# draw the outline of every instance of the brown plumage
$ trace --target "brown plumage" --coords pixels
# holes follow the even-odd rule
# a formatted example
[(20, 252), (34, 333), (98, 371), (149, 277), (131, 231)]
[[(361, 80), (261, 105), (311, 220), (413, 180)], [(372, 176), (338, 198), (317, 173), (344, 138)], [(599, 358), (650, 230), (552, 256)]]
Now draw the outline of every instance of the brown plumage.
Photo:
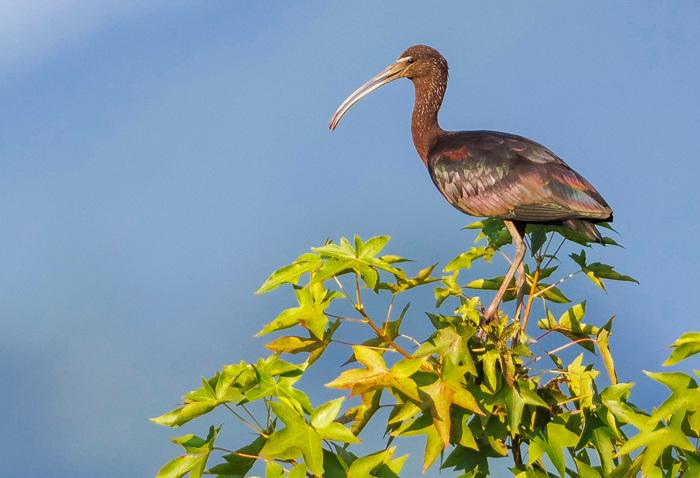
[(551, 224), (571, 228), (592, 242), (603, 242), (595, 223), (612, 221), (612, 210), (592, 185), (547, 148), (526, 138), (506, 133), (487, 131), (473, 131), (453, 132), (443, 130), (439, 125), (437, 117), (446, 90), (448, 75), (448, 64), (436, 49), (419, 44), (404, 51), (396, 62), (361, 86), (342, 103), (331, 119), (330, 128), (334, 130), (342, 116), (361, 98), (390, 81), (403, 77), (411, 80), (415, 87), (415, 103), (412, 118), (412, 134), (415, 147), (421, 159), (427, 167), (434, 184), (450, 204), (468, 215), (503, 219), (516, 245), (516, 257), (501, 286), (485, 315), (488, 320), (493, 316), (517, 268), (520, 272), (517, 282), (523, 283), (522, 260), (524, 256), (524, 243), (522, 237), (527, 223)]

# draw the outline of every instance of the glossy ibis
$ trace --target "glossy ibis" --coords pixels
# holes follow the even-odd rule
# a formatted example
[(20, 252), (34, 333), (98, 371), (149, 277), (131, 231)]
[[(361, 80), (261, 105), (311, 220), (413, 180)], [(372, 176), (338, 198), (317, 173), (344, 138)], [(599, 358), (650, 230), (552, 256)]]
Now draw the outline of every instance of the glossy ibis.
[(331, 118), (329, 127), (332, 131), (346, 112), (363, 97), (382, 86), (398, 78), (408, 78), (413, 82), (415, 89), (415, 103), (412, 116), (412, 130), (413, 142), (435, 185), (449, 203), (468, 215), (503, 219), (515, 246), (515, 257), (496, 295), (483, 315), (486, 322), (494, 318), (499, 304), (517, 270), (516, 289), (520, 293), (524, 279), (523, 260), (525, 252), (524, 233), (527, 224), (534, 223), (564, 226), (576, 231), (592, 242), (602, 242), (602, 238), (594, 223), (612, 221), (612, 210), (593, 186), (546, 147), (523, 137), (506, 133), (490, 131), (445, 131), (438, 125), (438, 114), (446, 89), (448, 77), (448, 63), (438, 51), (428, 46), (418, 45), (409, 48), (401, 54), (397, 61), (361, 86), (342, 103)]

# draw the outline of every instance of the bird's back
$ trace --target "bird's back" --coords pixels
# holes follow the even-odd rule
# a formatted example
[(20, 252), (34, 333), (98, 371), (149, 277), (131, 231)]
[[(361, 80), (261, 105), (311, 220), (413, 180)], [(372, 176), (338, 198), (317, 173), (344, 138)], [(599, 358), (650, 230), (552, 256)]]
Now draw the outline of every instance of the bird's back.
[(517, 221), (560, 224), (568, 220), (584, 219), (593, 222), (612, 221), (612, 210), (598, 192), (590, 183), (547, 148), (526, 138), (506, 133), (488, 131), (446, 132), (433, 146), (428, 155), (428, 167), (434, 183), (447, 200), (459, 210), (474, 216), (495, 217)]

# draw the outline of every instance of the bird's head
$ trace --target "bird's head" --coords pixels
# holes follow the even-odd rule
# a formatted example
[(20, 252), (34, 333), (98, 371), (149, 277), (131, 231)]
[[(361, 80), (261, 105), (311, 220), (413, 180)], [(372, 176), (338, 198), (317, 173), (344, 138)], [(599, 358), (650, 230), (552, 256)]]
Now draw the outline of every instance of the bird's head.
[(352, 106), (365, 96), (386, 84), (399, 78), (409, 78), (415, 83), (425, 79), (444, 78), (446, 82), (448, 69), (447, 62), (441, 54), (433, 48), (425, 45), (417, 45), (409, 48), (402, 53), (396, 61), (361, 86), (343, 101), (333, 115), (329, 124), (329, 129), (334, 130), (342, 117)]

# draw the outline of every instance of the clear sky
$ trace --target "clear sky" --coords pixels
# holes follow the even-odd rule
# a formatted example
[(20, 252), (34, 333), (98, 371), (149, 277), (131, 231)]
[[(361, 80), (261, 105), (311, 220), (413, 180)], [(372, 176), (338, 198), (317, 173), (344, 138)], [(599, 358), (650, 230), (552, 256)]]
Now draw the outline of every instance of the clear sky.
[[(263, 350), (253, 334), (290, 300), (284, 292), (260, 297), (252, 295), (267, 273), (330, 236), (391, 234), (390, 250), (423, 262), (450, 259), (472, 239), (459, 228), (471, 221), (446, 204), (436, 191), (413, 148), (408, 127), (413, 94), (409, 81), (398, 81), (368, 97), (345, 117), (337, 133), (326, 130), (330, 115), (345, 96), (412, 44), (427, 43), (439, 49), (451, 63), (450, 83), (440, 119), (445, 129), (494, 129), (525, 135), (550, 147), (595, 184), (615, 210), (615, 225), (626, 248), (595, 249), (592, 256), (640, 279), (642, 285), (614, 284), (602, 295), (585, 281), (572, 283), (572, 295), (589, 298), (590, 320), (600, 323), (616, 312), (618, 319), (613, 345), (622, 379), (636, 381), (638, 402), (647, 406), (663, 397), (661, 389), (642, 376), (640, 369), (659, 369), (668, 345), (683, 331), (697, 328), (700, 219), (700, 5), (696, 1), (478, 2), (362, 2), (14, 1), (0, 0), (0, 259), (0, 364), (2, 427), (0, 455), (4, 477), (149, 477), (179, 450), (165, 439), (179, 434), (146, 421), (177, 404), (179, 396), (224, 363), (256, 358)], [(187, 431), (203, 433), (207, 424), (195, 422)]]

